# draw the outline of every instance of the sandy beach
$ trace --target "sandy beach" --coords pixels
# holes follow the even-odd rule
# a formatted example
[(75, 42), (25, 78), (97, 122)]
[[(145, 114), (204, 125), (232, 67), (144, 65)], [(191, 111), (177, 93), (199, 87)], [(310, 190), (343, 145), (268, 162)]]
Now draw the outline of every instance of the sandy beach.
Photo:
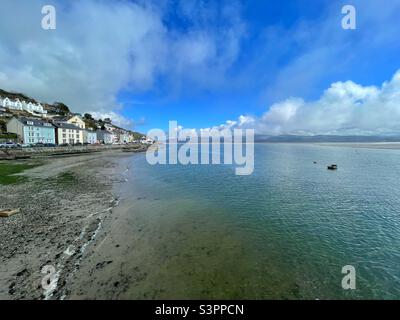
[[(124, 169), (118, 167), (119, 159), (130, 155), (119, 152), (115, 154), (106, 153), (46, 159), (40, 159), (43, 164), (20, 174), (27, 178), (24, 182), (7, 185), (0, 185), (0, 202), (2, 208), (20, 208), (21, 212), (11, 217), (0, 219), (0, 294), (0, 299), (54, 299), (67, 298), (70, 290), (68, 286), (69, 279), (73, 277), (97, 240), (97, 234), (102, 228), (104, 221), (111, 216), (113, 209), (118, 203), (118, 197), (114, 192), (114, 185), (124, 181), (121, 173)], [(47, 270), (54, 270), (49, 286), (43, 287), (42, 282), (51, 274), (41, 273)]]

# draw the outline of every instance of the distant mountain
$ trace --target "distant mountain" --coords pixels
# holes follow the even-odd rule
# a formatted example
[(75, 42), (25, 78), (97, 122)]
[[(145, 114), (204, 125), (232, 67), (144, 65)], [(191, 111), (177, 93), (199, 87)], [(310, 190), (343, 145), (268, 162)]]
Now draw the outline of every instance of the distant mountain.
[(400, 142), (400, 136), (350, 136), (328, 135), (302, 136), (290, 135), (270, 136), (266, 135), (255, 135), (255, 142), (268, 142), (272, 143), (287, 142), (299, 142), (308, 143), (317, 142), (321, 143), (326, 142)]

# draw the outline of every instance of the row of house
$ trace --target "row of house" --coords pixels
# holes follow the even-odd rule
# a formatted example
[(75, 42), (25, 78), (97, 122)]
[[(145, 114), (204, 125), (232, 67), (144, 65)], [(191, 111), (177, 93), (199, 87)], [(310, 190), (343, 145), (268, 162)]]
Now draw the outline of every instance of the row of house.
[(96, 132), (87, 130), (84, 128), (79, 127), (69, 122), (69, 120), (65, 122), (58, 121), (48, 122), (37, 118), (13, 117), (7, 124), (7, 131), (10, 133), (14, 133), (18, 135), (20, 141), (25, 144), (36, 144), (40, 143), (47, 144), (56, 144), (60, 145), (65, 144), (78, 144), (91, 143), (89, 144), (97, 143), (97, 137)]
[[(69, 145), (84, 144), (94, 144), (99, 143), (103, 144), (124, 143), (139, 142), (134, 140), (133, 135), (123, 129), (113, 130), (109, 128), (105, 130), (96, 130), (87, 129), (84, 120), (79, 116), (74, 116), (66, 121), (54, 121), (50, 122), (37, 118), (13, 117), (7, 124), (7, 131), (18, 135), (20, 141), (25, 144), (36, 144), (40, 143), (47, 144)], [(148, 139), (144, 137), (140, 142), (142, 143), (149, 143)]]
[(18, 99), (12, 100), (8, 97), (2, 98), (4, 97), (0, 97), (0, 105), (4, 108), (6, 108), (19, 111), (25, 111), (32, 114), (33, 115), (37, 115), (46, 116), (47, 112), (40, 103), (35, 103), (23, 101), (21, 101), (17, 98)]

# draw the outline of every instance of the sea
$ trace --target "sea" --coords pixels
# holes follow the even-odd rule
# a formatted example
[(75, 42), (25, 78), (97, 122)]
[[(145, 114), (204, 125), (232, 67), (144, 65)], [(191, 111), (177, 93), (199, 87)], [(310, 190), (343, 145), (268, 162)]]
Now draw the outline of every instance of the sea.
[[(138, 264), (146, 273), (145, 279), (129, 286), (125, 297), (138, 298), (144, 292), (154, 292), (149, 298), (176, 299), (400, 299), (400, 150), (383, 150), (336, 145), (289, 143), (255, 143), (254, 171), (251, 175), (239, 176), (235, 174), (236, 165), (159, 165), (149, 165), (144, 154), (131, 154), (124, 157), (124, 181), (121, 185), (121, 201), (132, 224), (127, 230), (140, 235), (132, 245), (140, 254), (126, 255), (124, 264)], [(351, 274), (354, 289), (342, 285), (348, 275), (348, 265), (355, 271)], [(338, 171), (326, 170), (329, 164), (337, 164)]]

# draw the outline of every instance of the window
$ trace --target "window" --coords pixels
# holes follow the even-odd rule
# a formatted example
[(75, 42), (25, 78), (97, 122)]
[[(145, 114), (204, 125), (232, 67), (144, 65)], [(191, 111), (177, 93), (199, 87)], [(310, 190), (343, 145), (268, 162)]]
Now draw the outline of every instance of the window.
[(33, 122), (31, 121), (27, 121), (28, 126), (29, 125), (33, 125)]

